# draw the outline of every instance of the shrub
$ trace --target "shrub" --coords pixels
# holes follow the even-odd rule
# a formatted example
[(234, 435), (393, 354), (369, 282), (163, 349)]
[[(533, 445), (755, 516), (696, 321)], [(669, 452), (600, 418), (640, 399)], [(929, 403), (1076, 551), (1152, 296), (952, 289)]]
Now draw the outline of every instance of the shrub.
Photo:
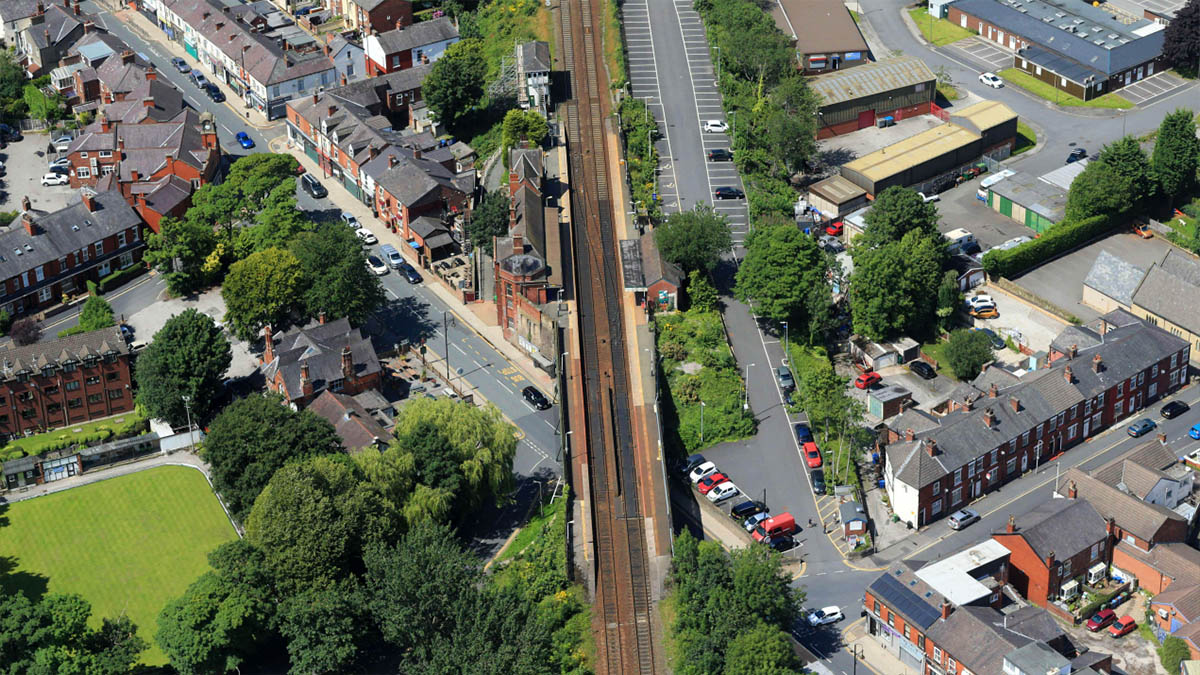
[(1158, 650), (1160, 660), (1165, 670), (1172, 675), (1178, 675), (1181, 670), (1181, 662), (1190, 657), (1190, 651), (1186, 642), (1179, 638), (1174, 636), (1168, 636), (1163, 642), (1161, 647)]
[(105, 277), (101, 278), (98, 286), (99, 292), (105, 293), (121, 285), (145, 272), (146, 268), (142, 265), (136, 264), (124, 269), (115, 271)]
[(1111, 219), (1107, 216), (1099, 215), (1075, 222), (1064, 221), (1050, 228), (1039, 238), (1011, 249), (990, 251), (983, 256), (983, 265), (988, 274), (1010, 277), (1032, 268), (1062, 253), (1107, 233), (1123, 220)]
[(42, 332), (41, 327), (36, 319), (31, 317), (27, 317), (14, 322), (11, 327), (11, 335), (14, 342), (17, 346), (23, 346), (35, 343), (40, 339)]

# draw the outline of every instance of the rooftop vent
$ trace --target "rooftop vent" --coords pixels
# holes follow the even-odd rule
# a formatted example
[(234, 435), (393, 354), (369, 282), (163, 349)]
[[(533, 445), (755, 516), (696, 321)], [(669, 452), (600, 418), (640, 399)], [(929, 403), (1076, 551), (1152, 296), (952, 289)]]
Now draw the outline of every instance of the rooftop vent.
[(1116, 45), (1115, 45), (1111, 43), (1107, 43), (1103, 45), (1105, 49), (1112, 50)]
[(1051, 23), (1054, 21), (1054, 17), (1048, 16), (1042, 18), (1042, 21), (1046, 23)]
[(1105, 43), (1105, 41), (1101, 39), (1098, 39), (1093, 41), (1093, 45), (1094, 44), (1098, 46), (1103, 46)]
[(1114, 40), (1119, 38), (1119, 34), (1115, 33), (1110, 33), (1107, 35), (1107, 39)]
[(72, 224), (72, 230), (75, 231), (79, 231), (80, 227), (76, 224)]
[(1063, 18), (1067, 15), (1066, 14), (1065, 12), (1060, 11), (1055, 13), (1055, 16), (1059, 18)]
[(1075, 18), (1072, 22), (1077, 25), (1079, 25), (1083, 23), (1083, 19), (1079, 18)]
[(33, 251), (33, 247), (29, 244), (25, 244), (24, 246), (24, 250), (28, 252), (32, 252)]
[(14, 253), (18, 256), (22, 255), (23, 253), (21, 249), (19, 248), (14, 248)]

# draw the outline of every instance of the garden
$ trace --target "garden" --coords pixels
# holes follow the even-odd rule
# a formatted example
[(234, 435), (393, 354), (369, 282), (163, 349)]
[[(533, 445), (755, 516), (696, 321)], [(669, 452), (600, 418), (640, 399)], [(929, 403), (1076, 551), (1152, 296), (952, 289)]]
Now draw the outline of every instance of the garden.
[(125, 414), (61, 428), (30, 436), (13, 439), (0, 449), (0, 461), (8, 461), (31, 455), (36, 455), (69, 447), (73, 445), (88, 446), (111, 440), (124, 438), (144, 433), (148, 427), (147, 419), (140, 411), (136, 410)]

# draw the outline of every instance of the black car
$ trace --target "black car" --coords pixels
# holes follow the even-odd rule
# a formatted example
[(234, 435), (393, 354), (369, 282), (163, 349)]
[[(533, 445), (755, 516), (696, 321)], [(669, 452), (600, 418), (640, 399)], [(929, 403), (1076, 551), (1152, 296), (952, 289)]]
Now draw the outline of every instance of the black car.
[(745, 195), (741, 189), (729, 186), (716, 187), (714, 191), (714, 198), (719, 199), (743, 199)]
[(1068, 164), (1073, 163), (1082, 159), (1087, 158), (1088, 154), (1086, 149), (1082, 148), (1074, 148), (1069, 154), (1065, 163)]
[(793, 426), (794, 431), (797, 441), (802, 444), (804, 443), (813, 441), (813, 436), (810, 427), (805, 423), (794, 423)]
[(328, 193), (321, 183), (309, 173), (301, 176), (300, 182), (303, 189), (311, 196), (318, 199), (326, 197)]
[(936, 378), (936, 372), (934, 368), (924, 361), (917, 360), (908, 363), (909, 370), (923, 379), (929, 380)]
[(119, 327), (122, 336), (124, 340), (128, 343), (134, 341), (134, 329), (130, 326), (126, 324), (120, 324)]
[(223, 102), (227, 99), (218, 87), (210, 82), (207, 82), (203, 88), (211, 100), (218, 103)]
[(0, 139), (7, 141), (14, 142), (22, 140), (22, 136), (19, 128), (10, 126), (6, 124), (0, 124)]
[(981, 329), (973, 329), (983, 333), (988, 337), (992, 347), (995, 349), (1002, 349), (1006, 346), (1004, 340), (999, 337), (993, 330), (986, 328)]
[(684, 461), (680, 472), (685, 475), (689, 474), (698, 466), (702, 464), (706, 461), (705, 457), (701, 454), (691, 454)]
[(741, 520), (760, 513), (767, 511), (767, 505), (761, 501), (749, 500), (735, 505), (729, 513), (732, 518)]
[(171, 59), (172, 64), (178, 72), (185, 74), (189, 73), (191, 69), (184, 59), (179, 57), (176, 57)]
[(819, 494), (824, 494), (826, 489), (824, 478), (824, 474), (822, 469), (812, 469), (810, 472), (810, 476), (814, 493)]
[(778, 552), (785, 552), (794, 548), (795, 542), (792, 536), (788, 535), (779, 535), (769, 539), (768, 544), (772, 549)]
[(1176, 417), (1188, 411), (1189, 405), (1181, 401), (1173, 401), (1161, 407), (1160, 413), (1164, 418), (1171, 419)]
[(545, 395), (533, 386), (527, 386), (522, 391), (523, 399), (538, 410), (545, 410), (551, 408), (551, 403)]
[(707, 156), (708, 161), (733, 161), (733, 154), (729, 149), (717, 148), (708, 151)]
[(399, 270), (410, 284), (417, 284), (422, 283), (423, 279), (416, 269), (406, 262), (401, 265)]

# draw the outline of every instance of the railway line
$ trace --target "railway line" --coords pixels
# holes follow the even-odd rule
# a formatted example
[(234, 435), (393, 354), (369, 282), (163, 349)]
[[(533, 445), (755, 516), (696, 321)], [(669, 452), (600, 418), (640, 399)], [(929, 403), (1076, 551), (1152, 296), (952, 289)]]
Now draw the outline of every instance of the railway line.
[(588, 501), (593, 531), (593, 573), (596, 583), (593, 626), (597, 640), (597, 673), (655, 673), (655, 641), (652, 634), (652, 605), (643, 508), (638, 489), (631, 411), (629, 374), (621, 303), (623, 290), (618, 272), (619, 256), (613, 209), (624, 205), (613, 203), (609, 172), (610, 160), (604, 129), (609, 117), (609, 86), (603, 63), (602, 28), (605, 16), (604, 0), (562, 0), (559, 13), (563, 63), (569, 75), (570, 98), (563, 104), (571, 185), (572, 246), (579, 325), (578, 351), (583, 381), (584, 434), (591, 491)]

